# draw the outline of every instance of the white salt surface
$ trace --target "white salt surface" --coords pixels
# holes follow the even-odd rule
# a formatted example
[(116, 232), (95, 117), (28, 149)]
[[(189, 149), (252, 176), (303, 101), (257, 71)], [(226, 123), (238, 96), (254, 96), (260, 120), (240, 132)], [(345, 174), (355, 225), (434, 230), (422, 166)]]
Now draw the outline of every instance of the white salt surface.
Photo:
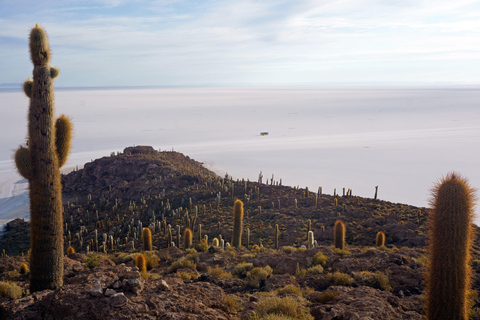
[[(263, 171), (264, 180), (274, 174), (275, 180), (282, 179), (284, 185), (296, 185), (315, 190), (321, 185), (325, 193), (341, 192), (343, 187), (352, 189), (354, 194), (364, 197), (373, 197), (375, 186), (379, 185), (379, 199), (419, 206), (428, 206), (429, 192), (434, 182), (453, 169), (467, 177), (473, 187), (480, 187), (480, 171), (477, 166), (480, 155), (480, 86), (266, 86), (262, 87), (227, 87), (69, 90), (56, 88), (56, 102), (57, 114), (64, 113), (70, 116), (74, 124), (73, 150), (66, 167), (82, 166), (86, 162), (133, 145), (151, 145), (157, 149), (181, 151), (222, 175), (227, 172), (235, 178), (247, 178), (257, 180), (259, 171)], [(28, 216), (28, 198), (25, 184), (15, 172), (11, 158), (16, 147), (25, 141), (28, 100), (21, 91), (0, 91), (0, 114), (3, 121), (0, 127), (0, 179), (1, 184), (0, 219)], [(259, 136), (262, 131), (269, 131), (269, 136)]]

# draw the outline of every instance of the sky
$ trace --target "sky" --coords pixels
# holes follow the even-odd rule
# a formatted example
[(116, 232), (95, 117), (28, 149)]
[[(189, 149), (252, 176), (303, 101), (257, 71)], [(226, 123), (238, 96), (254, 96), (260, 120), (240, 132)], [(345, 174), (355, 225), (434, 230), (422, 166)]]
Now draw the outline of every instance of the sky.
[(222, 1), (142, 0), (129, 1), (117, 0), (56, 1), (50, 0), (0, 0), (0, 83), (21, 83), (32, 74), (27, 42), (30, 28), (37, 23), (45, 28), (49, 36), (52, 53), (51, 64), (60, 68), (62, 74), (56, 80), (56, 86), (145, 86), (299, 84), (350, 83), (368, 84), (373, 83), (443, 83), (480, 84), (480, 1), (462, 0), (306, 0), (281, 1), (226, 0)]

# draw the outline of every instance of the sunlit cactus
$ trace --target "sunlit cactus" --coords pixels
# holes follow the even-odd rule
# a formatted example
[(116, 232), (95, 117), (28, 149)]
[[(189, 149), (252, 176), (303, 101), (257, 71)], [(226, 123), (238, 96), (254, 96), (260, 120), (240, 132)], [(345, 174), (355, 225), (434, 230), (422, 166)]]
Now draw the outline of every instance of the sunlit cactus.
[(145, 256), (143, 254), (139, 254), (136, 256), (135, 263), (136, 267), (138, 268), (140, 272), (146, 272), (147, 270), (147, 265)]
[(427, 270), (427, 316), (428, 320), (468, 319), (468, 295), (471, 283), (471, 270), (470, 265), (473, 236), (473, 208), (475, 200), (474, 191), (465, 179), (455, 173), (450, 173), (434, 186), (431, 204), (433, 209), (429, 216), (429, 236), (430, 240), (429, 251), (429, 261)]
[(379, 247), (385, 246), (385, 236), (384, 232), (380, 231), (379, 231), (376, 236), (376, 246)]
[(59, 75), (58, 69), (50, 66), (50, 51), (46, 31), (38, 25), (31, 30), (29, 43), (31, 59), (34, 65), (33, 78), (26, 81), (23, 87), (25, 93), (30, 99), (28, 121), (28, 146), (19, 148), (15, 154), (15, 161), (19, 173), (29, 181), (31, 232), (31, 245), (30, 264), (31, 268), (30, 285), (31, 292), (47, 289), (57, 289), (63, 285), (63, 255), (64, 251), (63, 224), (60, 173), (59, 168), (66, 162), (70, 148), (71, 134), (71, 124), (67, 117), (62, 116), (55, 122), (54, 96), (53, 79)]

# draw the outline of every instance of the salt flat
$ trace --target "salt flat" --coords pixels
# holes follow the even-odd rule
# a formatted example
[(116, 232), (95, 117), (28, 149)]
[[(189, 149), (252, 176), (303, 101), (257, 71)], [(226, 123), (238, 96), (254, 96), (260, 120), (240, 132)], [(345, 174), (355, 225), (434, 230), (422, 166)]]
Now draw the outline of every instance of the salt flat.
[[(151, 145), (156, 148), (180, 151), (201, 162), (218, 173), (256, 180), (260, 171), (267, 177), (281, 178), (285, 185), (307, 186), (314, 191), (321, 185), (325, 193), (333, 194), (333, 189), (352, 188), (354, 194), (365, 197), (373, 197), (375, 186), (379, 185), (379, 199), (421, 206), (428, 206), (429, 190), (435, 181), (453, 169), (468, 177), (473, 187), (480, 187), (480, 172), (477, 167), (480, 156), (480, 86), (264, 86), (259, 87), (138, 88), (132, 89), (56, 89), (57, 114), (65, 113), (70, 116), (74, 124), (73, 150), (66, 167), (72, 168), (132, 145)], [(0, 179), (1, 183), (0, 219), (7, 219), (24, 214), (29, 207), (24, 184), (15, 184), (21, 179), (14, 171), (11, 159), (15, 148), (25, 142), (28, 99), (19, 91), (0, 91), (0, 105), (5, 106), (0, 112), (2, 119), (0, 146)], [(262, 131), (269, 131), (269, 136), (259, 136)]]

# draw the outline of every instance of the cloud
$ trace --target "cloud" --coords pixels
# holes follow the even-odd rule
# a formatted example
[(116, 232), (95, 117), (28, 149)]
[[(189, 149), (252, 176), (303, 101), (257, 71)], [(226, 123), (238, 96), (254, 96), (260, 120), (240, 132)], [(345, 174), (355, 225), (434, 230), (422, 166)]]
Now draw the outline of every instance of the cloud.
[[(480, 14), (474, 1), (383, 1), (379, 0), (273, 1), (149, 1), (145, 0), (67, 1), (55, 6), (53, 0), (43, 2), (23, 1), (8, 1), (0, 3), (0, 23), (5, 27), (0, 30), (0, 39), (9, 55), (0, 51), (0, 60), (22, 51), (21, 47), (26, 41), (28, 30), (37, 17), (42, 16), (41, 23), (48, 31), (52, 45), (54, 62), (62, 65), (70, 80), (58, 78), (60, 83), (79, 84), (88, 78), (87, 73), (98, 72), (103, 78), (95, 77), (94, 84), (143, 84), (143, 80), (150, 84), (191, 84), (192, 80), (202, 83), (233, 81), (237, 79), (252, 83), (269, 82), (273, 79), (288, 84), (291, 78), (299, 79), (304, 69), (307, 81), (324, 82), (330, 77), (322, 71), (342, 73), (342, 78), (349, 79), (349, 71), (344, 68), (338, 69), (338, 65), (356, 63), (360, 69), (363, 62), (383, 61), (393, 68), (409, 61), (460, 61), (464, 59), (478, 60), (480, 28)], [(0, 75), (0, 82), (9, 82), (15, 67), (8, 65)], [(387, 73), (377, 75), (377, 81), (394, 81), (396, 76)], [(451, 65), (452, 80), (462, 79), (456, 64)], [(435, 76), (435, 64), (431, 64), (433, 74), (424, 77), (423, 81), (431, 81)], [(415, 73), (411, 72), (411, 79), (419, 80)], [(478, 62), (472, 67), (480, 71)], [(450, 68), (444, 63), (441, 68)], [(358, 78), (352, 74), (352, 81)], [(297, 72), (293, 78), (291, 71)]]

